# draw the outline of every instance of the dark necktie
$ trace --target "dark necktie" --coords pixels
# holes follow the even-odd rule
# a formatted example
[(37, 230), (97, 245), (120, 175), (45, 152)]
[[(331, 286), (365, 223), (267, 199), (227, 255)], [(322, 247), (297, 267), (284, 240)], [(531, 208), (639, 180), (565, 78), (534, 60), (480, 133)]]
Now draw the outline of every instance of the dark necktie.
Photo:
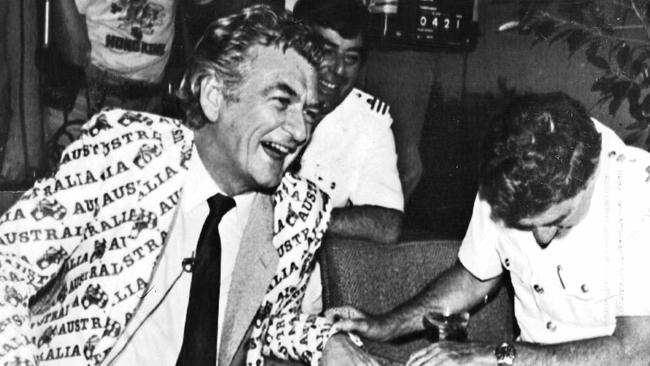
[(221, 244), (218, 230), (218, 226), (221, 219), (236, 203), (233, 199), (220, 194), (216, 194), (208, 199), (210, 211), (201, 231), (195, 256), (196, 262), (192, 272), (191, 286), (182, 346), (176, 366), (215, 366), (218, 324), (220, 278)]

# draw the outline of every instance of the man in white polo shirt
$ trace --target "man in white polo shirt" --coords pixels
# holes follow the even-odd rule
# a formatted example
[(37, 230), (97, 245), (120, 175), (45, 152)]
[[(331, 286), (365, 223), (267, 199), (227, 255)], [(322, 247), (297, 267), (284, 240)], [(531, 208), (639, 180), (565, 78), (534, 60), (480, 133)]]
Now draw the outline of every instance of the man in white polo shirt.
[(331, 196), (335, 208), (328, 233), (341, 236), (372, 240), (379, 242), (394, 242), (400, 234), (404, 201), (398, 172), (394, 138), (391, 129), (392, 120), (389, 106), (381, 100), (354, 87), (366, 56), (365, 35), (369, 15), (364, 5), (359, 1), (337, 0), (325, 2), (301, 0), (294, 6), (294, 16), (312, 25), (325, 41), (324, 63), (319, 70), (318, 91), (324, 117), (319, 123), (301, 161), (300, 175), (313, 180)]
[(469, 228), (461, 246), (457, 264), (429, 285), (427, 291), (384, 316), (367, 318), (351, 309), (344, 309), (352, 319), (339, 323), (343, 329), (356, 330), (375, 339), (389, 339), (423, 329), (422, 315), (434, 305), (445, 305), (453, 312), (470, 310), (500, 286), (503, 270), (509, 270), (515, 292), (515, 314), (522, 333), (517, 341), (497, 340), (493, 343), (436, 343), (411, 355), (408, 365), (647, 365), (650, 360), (650, 296), (645, 283), (650, 273), (647, 260), (650, 256), (650, 153), (625, 145), (610, 129), (590, 118), (583, 106), (563, 93), (521, 96), (489, 128), (481, 159), (480, 186)]

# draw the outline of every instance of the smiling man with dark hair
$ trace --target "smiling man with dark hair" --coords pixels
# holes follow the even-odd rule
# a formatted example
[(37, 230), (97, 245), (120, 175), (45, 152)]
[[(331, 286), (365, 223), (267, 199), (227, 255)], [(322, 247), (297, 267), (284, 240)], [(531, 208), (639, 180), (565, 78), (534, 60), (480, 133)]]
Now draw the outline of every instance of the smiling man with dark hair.
[[(403, 216), (404, 201), (397, 164), (397, 158), (394, 139), (391, 128), (392, 120), (389, 106), (381, 100), (354, 87), (366, 57), (366, 33), (369, 16), (367, 8), (358, 0), (339, 0), (327, 1), (299, 0), (294, 7), (294, 15), (314, 27), (324, 40), (324, 62), (318, 71), (318, 98), (326, 115), (318, 125), (301, 161), (300, 175), (314, 181), (332, 197), (334, 207), (328, 235), (366, 240), (382, 243), (395, 243), (401, 233)], [(320, 297), (320, 269), (316, 268), (304, 302), (306, 311), (317, 313), (322, 309)]]

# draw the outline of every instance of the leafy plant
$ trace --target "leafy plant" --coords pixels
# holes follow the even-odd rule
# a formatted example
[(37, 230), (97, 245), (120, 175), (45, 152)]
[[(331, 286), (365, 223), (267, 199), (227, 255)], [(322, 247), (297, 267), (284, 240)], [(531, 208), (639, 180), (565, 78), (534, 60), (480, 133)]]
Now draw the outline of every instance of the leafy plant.
[(650, 132), (644, 141), (640, 141), (650, 128), (650, 0), (520, 0), (516, 21), (504, 24), (500, 30), (515, 30), (523, 34), (531, 34), (535, 37), (532, 44), (564, 42), (567, 46), (570, 57), (579, 52), (583, 52), (587, 61), (602, 72), (593, 82), (591, 90), (600, 96), (597, 105), (607, 105), (610, 114), (615, 115), (625, 100), (629, 104), (629, 113), (636, 121), (626, 126), (628, 130), (627, 142), (640, 144), (650, 147)]

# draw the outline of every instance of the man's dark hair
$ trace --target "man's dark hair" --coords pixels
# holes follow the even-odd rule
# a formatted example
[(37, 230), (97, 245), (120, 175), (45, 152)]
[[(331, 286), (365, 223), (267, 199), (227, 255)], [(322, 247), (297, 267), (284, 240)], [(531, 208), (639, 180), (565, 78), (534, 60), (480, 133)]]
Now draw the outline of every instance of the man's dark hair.
[(479, 191), (480, 198), (486, 200), (491, 207), (493, 221), (503, 221), (506, 226), (515, 227), (518, 220), (535, 216), (545, 211), (552, 205), (573, 197), (583, 189), (597, 167), (601, 146), (601, 136), (597, 131), (586, 110), (580, 103), (563, 93), (529, 94), (517, 98), (496, 118), (489, 128), (484, 140), (480, 164)]
[(322, 60), (322, 40), (313, 29), (295, 20), (284, 10), (274, 11), (267, 5), (256, 5), (244, 9), (240, 12), (217, 20), (210, 24), (195, 47), (192, 58), (182, 80), (178, 94), (183, 103), (186, 117), (183, 123), (192, 129), (198, 129), (208, 123), (200, 105), (200, 90), (202, 80), (207, 77), (213, 77), (220, 83), (226, 100), (236, 100), (241, 85), (247, 76), (254, 56), (249, 50), (256, 45), (265, 46), (274, 46), (284, 51), (293, 49), (318, 70)]
[(360, 35), (365, 39), (365, 36), (369, 22), (369, 14), (366, 6), (357, 0), (299, 0), (294, 7), (293, 13), (296, 18), (324, 28), (329, 28), (335, 31), (343, 38), (350, 39)]

